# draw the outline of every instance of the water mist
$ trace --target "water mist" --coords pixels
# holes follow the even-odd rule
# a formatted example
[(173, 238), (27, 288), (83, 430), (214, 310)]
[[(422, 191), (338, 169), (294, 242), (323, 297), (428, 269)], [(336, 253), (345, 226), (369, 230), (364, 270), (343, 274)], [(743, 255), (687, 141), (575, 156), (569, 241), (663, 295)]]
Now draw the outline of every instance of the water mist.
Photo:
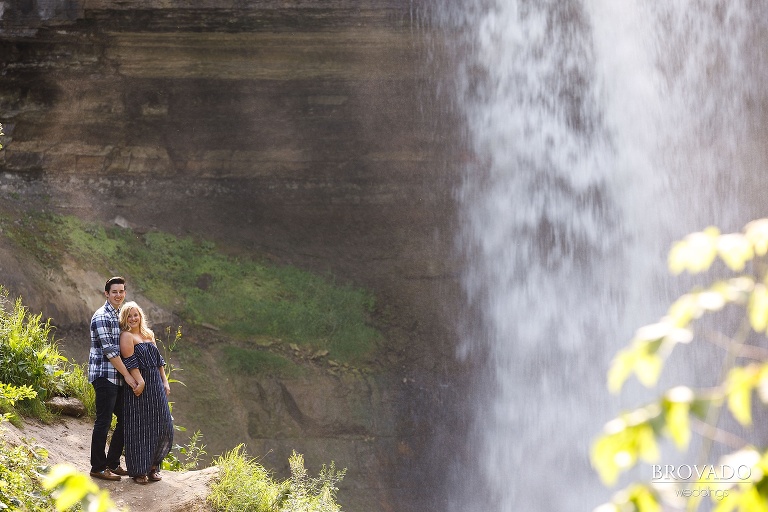
[[(766, 79), (766, 57), (759, 50), (768, 20), (766, 8), (749, 1), (613, 2), (609, 0), (469, 0), (441, 3), (433, 20), (443, 32), (455, 67), (451, 84), (469, 156), (462, 166), (462, 183), (456, 191), (462, 226), (456, 242), (465, 264), (462, 280), (467, 300), (459, 357), (483, 361), (472, 391), (472, 425), (466, 441), (466, 460), (456, 461), (451, 512), (560, 512), (589, 510), (610, 498), (588, 463), (589, 445), (604, 424), (625, 406), (638, 405), (638, 397), (610, 397), (604, 381), (610, 360), (640, 326), (655, 321), (684, 288), (666, 272), (666, 254), (673, 240), (712, 224), (733, 231), (766, 211), (751, 191), (762, 186), (766, 153), (762, 123), (765, 98), (758, 86)], [(674, 382), (697, 376), (695, 364), (672, 369)]]

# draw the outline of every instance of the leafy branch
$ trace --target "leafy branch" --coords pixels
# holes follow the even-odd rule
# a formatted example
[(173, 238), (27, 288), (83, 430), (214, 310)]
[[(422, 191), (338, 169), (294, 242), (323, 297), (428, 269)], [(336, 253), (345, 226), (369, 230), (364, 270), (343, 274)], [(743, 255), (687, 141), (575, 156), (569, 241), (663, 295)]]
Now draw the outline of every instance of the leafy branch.
[(694, 346), (696, 322), (706, 315), (721, 313), (728, 305), (743, 309), (744, 319), (733, 334), (710, 333), (704, 338), (727, 351), (717, 385), (706, 389), (695, 389), (682, 385), (666, 390), (654, 401), (609, 421), (592, 445), (591, 462), (604, 484), (614, 486), (621, 474), (643, 461), (653, 463), (659, 460), (659, 442), (666, 438), (680, 451), (687, 451), (693, 432), (699, 433), (704, 441), (701, 456), (706, 459), (713, 442), (722, 443), (735, 450), (726, 459), (746, 469), (738, 478), (723, 474), (722, 463), (718, 474), (713, 464), (707, 477), (691, 481), (690, 476), (665, 482), (680, 486), (707, 483), (707, 492), (694, 493), (691, 489), (675, 494), (650, 483), (634, 483), (615, 494), (611, 502), (599, 507), (600, 511), (623, 511), (654, 512), (682, 497), (688, 497), (687, 511), (697, 510), (703, 497), (711, 496), (716, 512), (768, 511), (768, 451), (764, 452), (734, 434), (717, 428), (720, 417), (724, 409), (744, 428), (752, 427), (753, 396), (757, 396), (763, 404), (768, 404), (768, 349), (746, 344), (754, 333), (768, 335), (768, 218), (747, 223), (742, 232), (723, 234), (714, 226), (689, 235), (674, 244), (668, 256), (669, 270), (676, 275), (686, 272), (696, 274), (708, 272), (718, 260), (730, 271), (731, 277), (712, 282), (709, 286), (692, 290), (676, 300), (658, 322), (638, 329), (627, 347), (617, 353), (608, 371), (607, 386), (612, 393), (619, 393), (627, 380), (633, 376), (646, 388), (656, 386), (669, 356), (677, 346)]

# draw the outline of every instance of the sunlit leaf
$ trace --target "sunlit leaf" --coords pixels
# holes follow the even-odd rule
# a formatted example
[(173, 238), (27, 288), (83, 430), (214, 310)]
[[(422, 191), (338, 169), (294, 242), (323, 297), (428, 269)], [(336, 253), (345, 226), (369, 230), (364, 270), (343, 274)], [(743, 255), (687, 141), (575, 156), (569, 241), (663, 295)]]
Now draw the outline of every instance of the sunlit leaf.
[(67, 510), (79, 503), (87, 496), (88, 492), (84, 487), (72, 483), (68, 480), (66, 485), (58, 492), (57, 491), (55, 503), (58, 510)]
[(672, 324), (677, 327), (686, 327), (695, 319), (701, 317), (701, 308), (694, 294), (685, 294), (677, 299), (670, 307), (666, 316)]
[(730, 491), (727, 496), (724, 496), (720, 501), (716, 502), (715, 509), (714, 507), (713, 512), (732, 512), (738, 507), (740, 495), (732, 491)]
[(58, 510), (69, 510), (79, 504), (87, 505), (85, 509), (89, 512), (108, 512), (117, 510), (107, 491), (101, 490), (89, 477), (72, 466), (67, 464), (56, 464), (43, 479), (43, 487), (48, 490), (54, 490), (55, 504)]
[(646, 486), (636, 485), (630, 491), (630, 500), (636, 507), (638, 512), (660, 512), (661, 508), (654, 492)]
[(760, 256), (765, 256), (768, 252), (768, 219), (758, 219), (747, 224), (744, 229), (746, 238), (752, 243), (755, 253)]
[(676, 344), (681, 343), (689, 343), (692, 339), (692, 332), (688, 329), (680, 328), (668, 321), (664, 321), (648, 325), (638, 329), (629, 347), (620, 351), (612, 362), (608, 372), (608, 387), (611, 392), (616, 393), (620, 390), (627, 378), (633, 373), (644, 386), (650, 387), (656, 384), (663, 368), (664, 361)]
[(717, 311), (723, 308), (726, 303), (726, 299), (724, 295), (715, 291), (708, 291), (697, 294), (698, 305), (704, 310), (709, 311)]
[(608, 422), (603, 429), (603, 434), (593, 443), (590, 454), (591, 460), (602, 481), (607, 485), (613, 485), (621, 472), (626, 470), (635, 465), (639, 459), (654, 461), (658, 459), (659, 453), (654, 429), (652, 425), (662, 411), (657, 404), (650, 405), (624, 414), (620, 417)]
[[(674, 326), (667, 322), (659, 322), (654, 324), (650, 324), (637, 329), (634, 337), (634, 341), (639, 342), (648, 342), (659, 341), (667, 335)], [(649, 351), (654, 351), (658, 348), (658, 344), (656, 347), (652, 347)]]
[(614, 494), (610, 503), (606, 503), (595, 508), (592, 512), (658, 512), (661, 510), (659, 502), (655, 492), (651, 488), (646, 485), (638, 484), (635, 484)]
[(693, 233), (686, 236), (684, 240), (685, 248), (676, 258), (681, 259), (684, 269), (693, 274), (702, 272), (708, 270), (717, 255), (717, 243), (720, 232), (716, 227), (710, 227), (701, 232)]
[(759, 372), (757, 388), (759, 397), (763, 403), (768, 403), (768, 364), (763, 364), (760, 368)]
[(632, 354), (624, 351), (622, 351), (614, 358), (610, 366), (607, 376), (607, 385), (610, 392), (615, 394), (620, 391), (624, 383), (631, 374), (633, 369), (632, 358), (633, 360)]
[(738, 512), (768, 512), (768, 502), (765, 497), (760, 494), (755, 486), (749, 486), (739, 496), (737, 501), (738, 505)]
[(652, 387), (657, 383), (663, 364), (662, 358), (655, 354), (651, 354), (646, 356), (638, 358), (635, 365), (635, 373), (641, 383), (647, 387)]
[(616, 482), (620, 473), (620, 469), (616, 462), (615, 456), (617, 451), (615, 448), (616, 440), (609, 436), (603, 436), (593, 443), (590, 456), (593, 465), (603, 483), (610, 486)]
[(717, 248), (719, 256), (729, 268), (735, 272), (739, 272), (743, 270), (747, 261), (753, 260), (754, 256), (753, 247), (749, 240), (745, 235), (734, 233), (720, 236), (717, 243)]
[(754, 280), (748, 276), (738, 276), (725, 281), (720, 281), (714, 284), (711, 289), (721, 294), (727, 302), (744, 303), (749, 294), (751, 293), (754, 287)]
[(747, 308), (750, 324), (756, 332), (765, 332), (768, 327), (768, 289), (764, 283), (759, 283), (755, 285), (753, 290), (749, 297)]
[(683, 386), (679, 386), (668, 391), (665, 398), (665, 413), (666, 427), (672, 440), (681, 451), (687, 448), (691, 435), (689, 415), (691, 404), (694, 399), (694, 395), (691, 389)]
[(734, 367), (729, 373), (727, 379), (728, 408), (739, 423), (746, 426), (751, 424), (752, 420), (751, 415), (751, 399), (752, 391), (756, 385), (759, 377), (755, 367), (750, 366), (748, 367)]
[(77, 473), (77, 471), (73, 466), (65, 464), (56, 464), (50, 471), (43, 480), (43, 487), (48, 490), (52, 489), (62, 484), (71, 476)]
[(634, 372), (642, 383), (648, 387), (652, 386), (656, 383), (663, 365), (663, 359), (656, 354), (662, 341), (661, 339), (647, 340), (636, 339), (629, 347), (619, 352), (612, 362), (608, 372), (608, 387), (611, 392), (616, 393), (620, 390), (627, 378)]
[(686, 270), (688, 266), (688, 244), (684, 241), (677, 241), (672, 247), (669, 252), (668, 259), (668, 268), (672, 274), (677, 275)]
[(648, 424), (642, 424), (637, 427), (637, 431), (638, 457), (646, 461), (651, 462), (658, 460), (659, 456), (659, 450), (653, 428)]

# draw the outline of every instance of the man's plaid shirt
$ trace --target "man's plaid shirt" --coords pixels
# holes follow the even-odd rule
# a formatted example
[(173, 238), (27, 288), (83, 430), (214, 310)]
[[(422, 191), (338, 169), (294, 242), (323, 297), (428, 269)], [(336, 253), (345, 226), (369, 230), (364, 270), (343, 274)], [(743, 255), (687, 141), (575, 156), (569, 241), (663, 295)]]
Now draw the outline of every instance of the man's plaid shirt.
[(124, 381), (122, 376), (108, 360), (119, 356), (120, 352), (119, 342), (120, 332), (118, 311), (108, 301), (95, 312), (92, 318), (90, 326), (91, 345), (89, 356), (89, 381), (93, 382), (100, 377), (105, 377), (114, 384), (122, 385)]

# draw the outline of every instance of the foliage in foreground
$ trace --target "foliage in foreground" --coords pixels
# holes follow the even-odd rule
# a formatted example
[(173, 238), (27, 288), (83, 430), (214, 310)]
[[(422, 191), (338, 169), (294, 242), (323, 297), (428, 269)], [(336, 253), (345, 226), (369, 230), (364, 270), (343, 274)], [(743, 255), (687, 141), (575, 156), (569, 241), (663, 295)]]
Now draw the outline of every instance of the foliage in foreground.
[[(746, 432), (752, 427), (753, 397), (757, 396), (763, 404), (768, 403), (768, 352), (764, 339), (768, 326), (768, 218), (747, 223), (742, 233), (721, 234), (715, 227), (691, 234), (673, 246), (668, 259), (670, 270), (677, 275), (685, 271), (694, 274), (708, 272), (719, 260), (728, 270), (731, 277), (713, 282), (707, 287), (695, 289), (679, 298), (658, 323), (639, 329), (630, 345), (616, 355), (609, 370), (608, 385), (611, 392), (619, 392), (628, 378), (634, 374), (645, 387), (655, 386), (670, 353), (681, 344), (690, 351), (706, 340), (725, 350), (719, 382), (708, 389), (695, 389), (682, 385), (667, 390), (657, 400), (610, 421), (593, 444), (591, 455), (593, 465), (606, 485), (614, 485), (621, 474), (643, 461), (652, 465), (652, 482), (634, 483), (615, 494), (611, 502), (600, 507), (599, 511), (622, 511), (657, 512), (668, 506), (678, 510), (698, 511), (705, 499), (710, 499), (715, 512), (745, 512), (768, 511), (768, 453), (763, 446), (754, 446), (734, 433), (723, 430), (724, 411)], [(703, 436), (702, 452), (695, 457), (696, 464), (675, 466), (658, 464), (660, 443), (668, 440), (681, 452), (687, 451), (694, 429)], [(742, 311), (743, 321), (730, 332), (701, 331), (700, 324), (709, 314), (719, 319), (737, 308)], [(716, 441), (735, 450), (717, 461), (711, 460), (711, 447)], [(750, 342), (756, 335), (760, 346)]]
[[(78, 472), (73, 468), (56, 467), (50, 474), (46, 465), (47, 451), (40, 447), (30, 447), (25, 445), (11, 446), (4, 439), (0, 439), (0, 509), (19, 510), (30, 512), (45, 512), (53, 510), (85, 510), (97, 512), (109, 512), (116, 510), (106, 491), (100, 491), (97, 485), (86, 475)], [(37, 393), (28, 386), (16, 387), (12, 385), (0, 383), (0, 400), (11, 407), (19, 400), (31, 398)], [(0, 426), (10, 418), (9, 413), (0, 415)], [(41, 483), (41, 475), (48, 473)]]
[[(53, 503), (49, 493), (43, 491), (40, 487), (38, 476), (44, 469), (44, 464), (47, 453), (44, 449), (33, 449), (26, 446), (11, 446), (4, 439), (0, 439), (0, 495), (0, 509), (38, 511), (52, 510)], [(0, 398), (5, 406), (13, 407), (16, 401), (34, 396), (35, 392), (30, 388), (26, 386), (18, 388), (7, 384), (0, 384)], [(0, 426), (9, 419), (11, 413), (5, 413), (0, 418)]]
[(95, 482), (87, 475), (67, 464), (57, 464), (45, 476), (43, 484), (46, 491), (51, 492), (54, 499), (55, 511), (65, 511), (79, 509), (91, 512), (119, 512), (106, 490), (101, 490)]
[(336, 502), (337, 485), (344, 477), (346, 470), (337, 471), (333, 462), (328, 466), (323, 465), (318, 477), (309, 477), (304, 464), (303, 456), (294, 451), (289, 460), (291, 477), (283, 482), (275, 481), (264, 467), (246, 454), (242, 444), (213, 462), (219, 469), (219, 474), (207, 499), (216, 512), (237, 512), (244, 510), (255, 512), (340, 512), (341, 508)]

